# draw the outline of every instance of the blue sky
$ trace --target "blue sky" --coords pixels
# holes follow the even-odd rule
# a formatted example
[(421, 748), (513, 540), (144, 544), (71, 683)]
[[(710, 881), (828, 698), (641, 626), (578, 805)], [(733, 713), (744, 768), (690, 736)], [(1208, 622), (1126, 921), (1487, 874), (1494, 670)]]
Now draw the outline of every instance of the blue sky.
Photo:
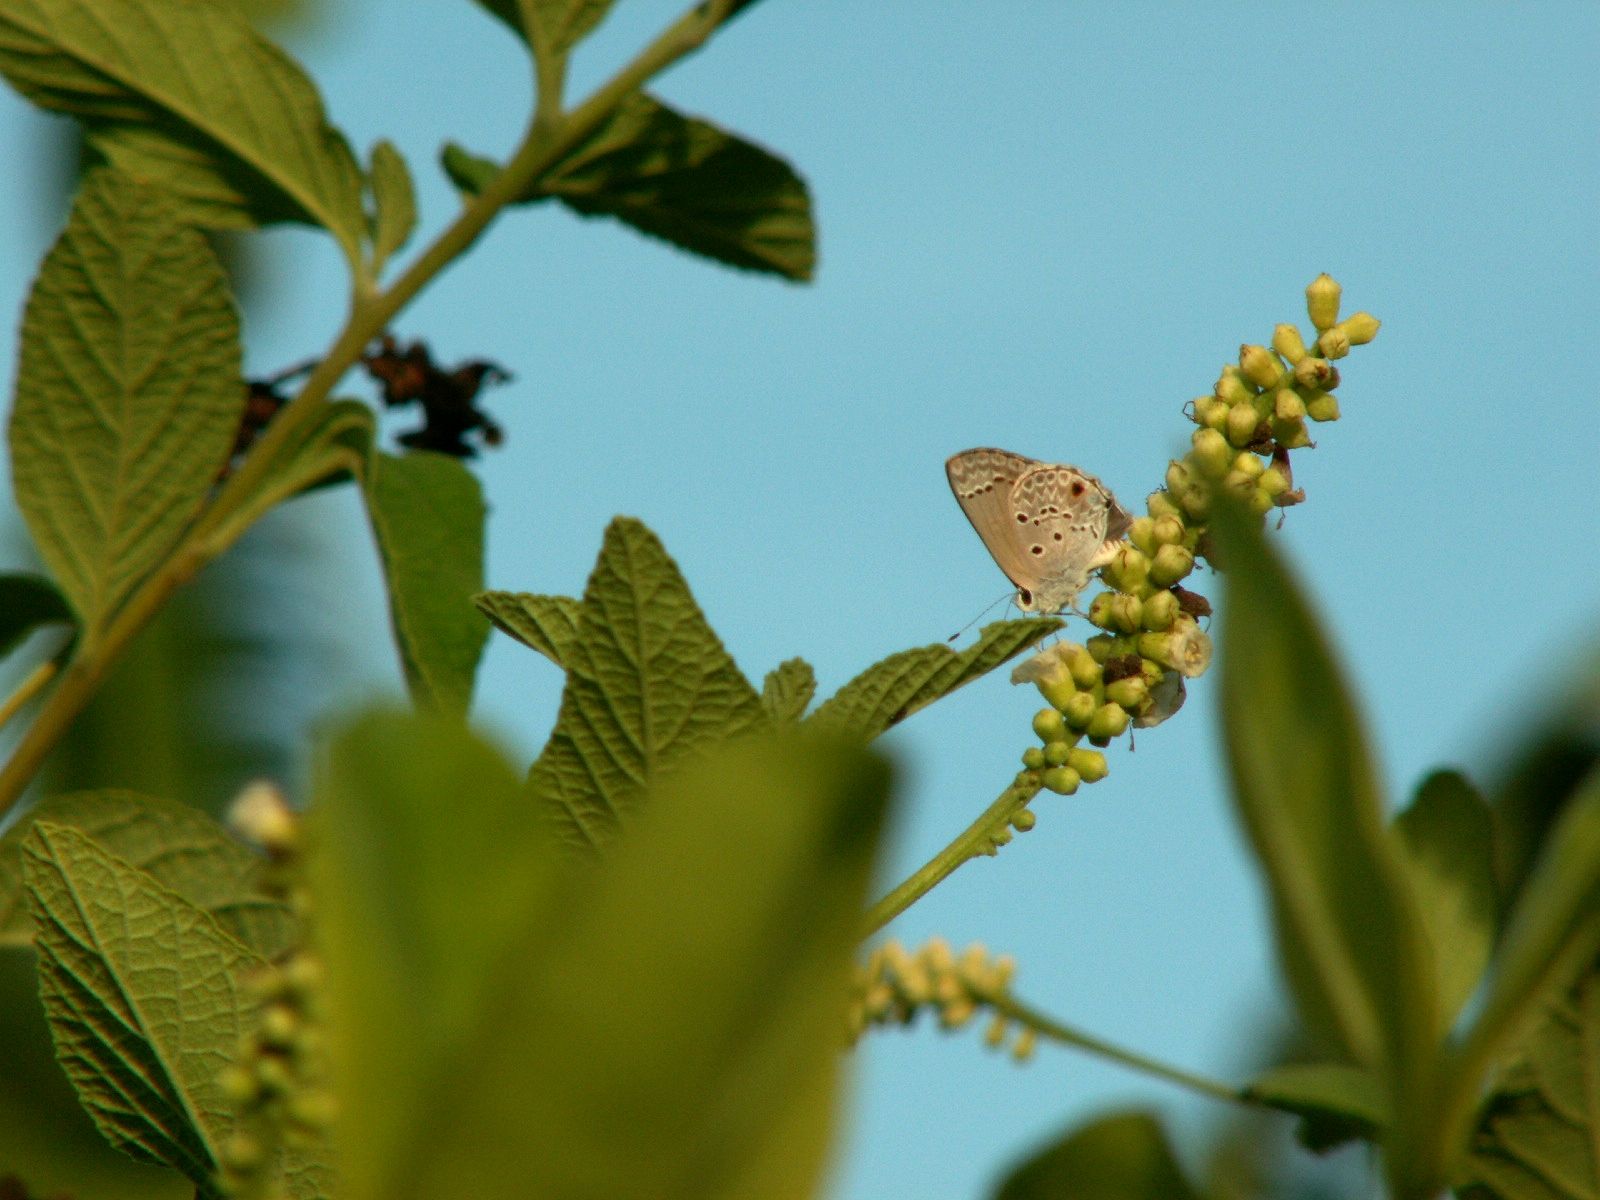
[[(1306, 577), (1342, 651), (1396, 793), (1442, 762), (1485, 772), (1515, 740), (1519, 705), (1551, 680), (1600, 615), (1600, 527), (1589, 495), (1600, 445), (1590, 354), (1600, 274), (1599, 6), (1482, 4), (984, 4), (768, 0), (657, 85), (664, 98), (786, 154), (811, 182), (821, 234), (818, 282), (801, 288), (709, 266), (612, 224), (545, 209), (512, 213), (398, 322), (401, 336), (426, 336), (443, 359), (489, 356), (518, 375), (488, 400), (510, 440), (479, 463), (490, 505), (488, 580), (518, 590), (578, 593), (611, 514), (637, 514), (661, 534), (735, 658), (754, 677), (796, 653), (815, 663), (825, 692), (887, 652), (944, 638), (1005, 588), (947, 490), (940, 464), (954, 450), (990, 444), (1093, 471), (1135, 508), (1189, 436), (1180, 412), (1239, 347), (1303, 316), (1302, 287), (1324, 269), (1385, 326), (1347, 362), (1340, 420), (1295, 465), (1309, 497), (1275, 537)], [(1200, 681), (1180, 717), (1113, 755), (1111, 778), (1070, 798), (1043, 798), (1037, 828), (994, 860), (971, 864), (892, 927), (901, 939), (978, 940), (1020, 958), (1019, 993), (1064, 1020), (1189, 1067), (1233, 1078), (1254, 1026), (1279, 1012), (1259, 888), (1226, 804), (1211, 680)], [(1023, 1070), (982, 1050), (976, 1031), (951, 1037), (922, 1028), (871, 1037), (857, 1057), (852, 1119), (831, 1194), (845, 1199), (978, 1195), (1002, 1164), (1059, 1127), (1115, 1102), (1156, 1104), (1192, 1142), (1216, 1107), (1079, 1056), (1047, 1048)], [(457, 202), (433, 162), (445, 137), (496, 154), (517, 137), (530, 89), (515, 43), (471, 3), (347, 4), (288, 41), (322, 83), (333, 116), (360, 146), (389, 135), (413, 162), (428, 230), (444, 224)], [(1014, 772), (1037, 697), (993, 676), (916, 718), (886, 741), (902, 770), (903, 806), (882, 882), (897, 880), (962, 828)], [(351, 495), (304, 500), (337, 567), (303, 586), (302, 601), (338, 632), (349, 670), (327, 682), (327, 711), (397, 687), (369, 541)], [(269, 232), (271, 320), (248, 332), (248, 368), (263, 373), (319, 351), (337, 322), (344, 288), (332, 248), (305, 231)], [(559, 679), (537, 656), (496, 639), (483, 665), (477, 713), (521, 758), (531, 758), (555, 716)], [(2, 179), (1, 300), (14, 313), (54, 221), (25, 179)], [(578, 56), (570, 94), (589, 89), (677, 10), (655, 0), (628, 0)], [(12, 95), (0, 103), (0, 139), (23, 147), (42, 121)]]

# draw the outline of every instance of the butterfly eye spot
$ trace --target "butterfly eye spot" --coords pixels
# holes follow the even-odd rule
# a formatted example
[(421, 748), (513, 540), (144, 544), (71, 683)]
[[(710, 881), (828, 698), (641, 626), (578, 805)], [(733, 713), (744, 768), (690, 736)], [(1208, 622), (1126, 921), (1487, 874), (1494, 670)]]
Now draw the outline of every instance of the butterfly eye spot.
[(1030, 552), (1035, 555), (1042, 555), (1044, 549), (1043, 545), (1035, 544), (1030, 547)]
[(1016, 519), (1019, 524), (1025, 524), (1028, 519), (1026, 512), (1018, 512), (1016, 515)]
[(1085, 484), (1081, 481), (1074, 481), (1070, 488), (1074, 496), (1079, 496), (1083, 494), (1085, 490)]
[(1054, 540), (1059, 542), (1063, 540), (1063, 535), (1059, 532), (1054, 533)]

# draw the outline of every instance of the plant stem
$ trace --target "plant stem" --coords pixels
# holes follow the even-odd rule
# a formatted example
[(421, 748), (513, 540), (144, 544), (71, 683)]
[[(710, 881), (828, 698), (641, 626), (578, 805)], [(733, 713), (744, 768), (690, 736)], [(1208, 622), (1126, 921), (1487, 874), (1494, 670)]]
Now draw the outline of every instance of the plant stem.
[(43, 689), (55, 676), (59, 669), (59, 660), (52, 658), (38, 664), (3, 703), (0, 703), (0, 728), (9, 722), (23, 706)]
[(969, 827), (924, 865), (869, 908), (863, 937), (878, 931), (970, 859), (994, 853), (995, 837), (1006, 829), (1012, 816), (1034, 798), (1040, 790), (1038, 785), (1023, 786), (1013, 783), (1000, 794)]
[(618, 104), (654, 75), (700, 47), (728, 14), (729, 0), (709, 0), (688, 10), (614, 77), (568, 115), (550, 112), (548, 89), (521, 142), (504, 168), (383, 292), (371, 293), (358, 281), (345, 325), (307, 378), (298, 395), (273, 418), (239, 468), (226, 481), (180, 545), (136, 591), (108, 623), (101, 636), (79, 650), (0, 773), (0, 818), (13, 806), (51, 750), (95, 693), (112, 663), (181, 585), (235, 542), (249, 523), (229, 519), (245, 506), (307, 424), (316, 417), (339, 380), (358, 361), (365, 348), (431, 280), (472, 245), (505, 206), (525, 196), (533, 184), (598, 127)]
[(1178, 1068), (1142, 1054), (1124, 1048), (1056, 1021), (1038, 1010), (1012, 997), (1004, 996), (990, 1002), (993, 1009), (1053, 1040), (1138, 1072), (1159, 1078), (1210, 1098), (1248, 1106), (1257, 1105), (1243, 1091), (1222, 1082)]

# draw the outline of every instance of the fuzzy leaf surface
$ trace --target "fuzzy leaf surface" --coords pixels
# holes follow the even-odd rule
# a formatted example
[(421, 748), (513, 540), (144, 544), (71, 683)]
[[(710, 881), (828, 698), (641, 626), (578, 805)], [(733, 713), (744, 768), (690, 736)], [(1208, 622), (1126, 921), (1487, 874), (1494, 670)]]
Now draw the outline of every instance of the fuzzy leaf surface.
[(394, 634), (413, 699), (420, 705), (462, 715), (469, 707), (475, 672), (489, 631), (472, 607), (472, 598), (482, 590), (484, 503), (477, 478), (457, 458), (422, 450), (401, 456), (376, 454), (367, 483), (367, 505), (383, 564)]
[(807, 723), (870, 741), (903, 719), (996, 668), (1061, 628), (1062, 621), (1047, 618), (998, 622), (985, 627), (972, 647), (957, 652), (941, 642), (900, 652), (878, 662), (851, 680), (807, 718)]
[(301, 221), (330, 230), (354, 263), (364, 227), (360, 170), (343, 136), (328, 123), (320, 96), (300, 66), (254, 30), (236, 5), (218, 0), (17, 0), (0, 7), (0, 72), (25, 96), (40, 107), (78, 117), (94, 150), (125, 173), (172, 192), (186, 221), (215, 228), (245, 227), (277, 221)]
[(382, 265), (409, 240), (416, 226), (417, 212), (413, 183), (405, 159), (392, 143), (383, 138), (372, 147), (369, 179), (373, 202), (372, 231), (374, 270), (381, 270)]
[(15, 407), (10, 428), (15, 491), (37, 549), (90, 632), (171, 549), (201, 505), (231, 449), (245, 400), (239, 374), (238, 324), (220, 264), (200, 233), (184, 226), (162, 194), (108, 171), (96, 171), (81, 186), (66, 228), (47, 255), (25, 308)]
[(498, 628), (516, 640), (538, 651), (556, 665), (564, 669), (571, 646), (577, 640), (581, 602), (571, 597), (497, 591), (480, 593), (473, 599), (478, 608)]
[(995, 1192), (995, 1200), (1200, 1200), (1200, 1194), (1183, 1174), (1164, 1130), (1153, 1115), (1140, 1109), (1108, 1114), (1073, 1130), (1014, 1169)]
[(704, 618), (677, 566), (652, 532), (634, 518), (612, 520), (583, 597), (576, 637), (565, 652), (567, 679), (554, 732), (529, 774), (528, 789), (566, 843), (584, 851), (598, 851), (609, 843), (652, 779), (715, 744), (766, 724), (760, 700)]
[(56, 587), (45, 577), (29, 573), (0, 573), (0, 657), (7, 655), (40, 625), (73, 622), (72, 610)]
[(815, 673), (810, 664), (802, 658), (787, 660), (768, 673), (764, 680), (761, 698), (763, 706), (773, 721), (780, 723), (797, 722), (802, 718), (816, 691)]
[(215, 820), (189, 806), (133, 792), (109, 789), (58, 794), (38, 803), (0, 837), (0, 945), (23, 945), (31, 941), (34, 932), (22, 880), (23, 848), (36, 821), (72, 829), (90, 838), (101, 848), (209, 914), (222, 929), (264, 957), (274, 957), (297, 941), (296, 923), (287, 906), (265, 894), (261, 886), (264, 859), (227, 834)]

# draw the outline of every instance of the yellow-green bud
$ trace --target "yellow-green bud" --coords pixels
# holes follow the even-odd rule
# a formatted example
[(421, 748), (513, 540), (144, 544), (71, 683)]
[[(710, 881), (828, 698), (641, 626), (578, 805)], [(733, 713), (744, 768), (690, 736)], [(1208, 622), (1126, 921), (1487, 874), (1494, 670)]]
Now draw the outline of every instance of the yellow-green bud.
[(1071, 743), (1064, 741), (1053, 741), (1043, 746), (1043, 756), (1046, 766), (1058, 766), (1066, 764), (1072, 749)]
[(1208, 666), (1211, 658), (1212, 648), (1210, 639), (1190, 617), (1178, 620), (1167, 632), (1142, 634), (1138, 640), (1139, 652), (1145, 657), (1191, 678), (1202, 674)]
[(1020, 1064), (1029, 1061), (1035, 1053), (1037, 1045), (1037, 1033), (1033, 1028), (1024, 1027), (1019, 1034), (1013, 1045), (1011, 1053), (1014, 1060)]
[(1341, 416), (1337, 397), (1328, 392), (1319, 392), (1308, 401), (1306, 408), (1307, 414), (1312, 420), (1320, 422), (1335, 421)]
[(1241, 452), (1233, 458), (1230, 464), (1230, 471), (1242, 473), (1253, 480), (1260, 476), (1264, 470), (1264, 465), (1260, 457), (1250, 452)]
[(1143, 586), (1148, 572), (1149, 558), (1144, 552), (1130, 545), (1123, 545), (1114, 555), (1111, 561), (1102, 569), (1102, 578), (1112, 586), (1123, 592), (1135, 592)]
[(1253, 403), (1244, 402), (1236, 404), (1229, 410), (1226, 427), (1226, 437), (1231, 446), (1237, 447), (1247, 446), (1258, 440), (1261, 418)]
[(1291, 482), (1281, 468), (1271, 467), (1262, 472), (1257, 482), (1261, 490), (1274, 500), (1288, 490)]
[(1187, 531), (1182, 518), (1175, 514), (1166, 514), (1153, 521), (1152, 534), (1158, 553), (1160, 545), (1181, 544)]
[(1110, 630), (1114, 628), (1112, 613), (1112, 601), (1115, 593), (1107, 591), (1096, 595), (1091, 603), (1087, 612), (1087, 618), (1093, 624), (1103, 629)]
[(1369, 313), (1361, 311), (1341, 322), (1341, 326), (1351, 345), (1362, 345), (1371, 342), (1377, 335), (1381, 322)]
[(227, 1170), (241, 1174), (251, 1173), (264, 1164), (266, 1157), (266, 1150), (259, 1140), (247, 1133), (240, 1131), (232, 1134), (222, 1146), (222, 1155), (223, 1165)]
[(1059, 710), (1077, 690), (1069, 675), (1063, 673), (1047, 679), (1042, 679), (1036, 682), (1036, 686), (1042, 696), (1050, 706)]
[(1288, 422), (1302, 419), (1305, 415), (1305, 404), (1302, 398), (1290, 388), (1282, 388), (1274, 394), (1273, 416), (1276, 420)]
[(1127, 729), (1130, 719), (1128, 712), (1121, 706), (1113, 702), (1108, 702), (1097, 709), (1089, 724), (1087, 732), (1091, 738), (1112, 738), (1118, 736)]
[(1338, 374), (1325, 357), (1307, 357), (1295, 366), (1294, 371), (1295, 382), (1301, 387), (1308, 390), (1330, 390), (1338, 384)]
[(1024, 790), (1037, 787), (1038, 782), (1036, 772), (1025, 770), (1018, 773), (1013, 780), (1013, 787)]
[(1150, 495), (1147, 499), (1147, 512), (1151, 518), (1158, 521), (1164, 516), (1180, 516), (1181, 510), (1173, 497), (1165, 492), (1157, 492)]
[(260, 1035), (264, 1044), (270, 1047), (281, 1049), (287, 1048), (293, 1044), (300, 1025), (298, 1014), (289, 1006), (282, 1004), (272, 1004), (262, 1010), (260, 1021)]
[(1257, 392), (1243, 376), (1238, 367), (1230, 364), (1224, 367), (1214, 386), (1214, 395), (1222, 401), (1230, 405), (1251, 401)]
[(1179, 495), (1183, 513), (1187, 521), (1202, 525), (1210, 514), (1210, 491), (1201, 485), (1196, 484), (1185, 488)]
[[(1026, 769), (1035, 771), (1043, 769), (1046, 764), (1044, 749), (1039, 746), (1030, 746), (1022, 753), (1022, 763)], [(1064, 743), (1049, 743), (1052, 745)]]
[(1309, 433), (1304, 420), (1291, 421), (1273, 421), (1272, 426), (1273, 436), (1278, 445), (1286, 449), (1296, 449), (1311, 445)]
[(1120, 633), (1134, 633), (1140, 629), (1142, 602), (1139, 597), (1125, 592), (1112, 593), (1110, 613), (1111, 628)]
[(1320, 334), (1317, 345), (1319, 351), (1324, 357), (1333, 360), (1345, 357), (1349, 352), (1351, 344), (1348, 335), (1341, 326), (1336, 325)]
[(287, 1108), (287, 1115), (292, 1122), (308, 1130), (320, 1131), (331, 1127), (337, 1114), (337, 1105), (333, 1096), (325, 1090), (301, 1090), (290, 1098)]
[(1151, 631), (1159, 631), (1167, 629), (1179, 615), (1180, 610), (1178, 598), (1169, 591), (1160, 591), (1145, 600), (1142, 608), (1141, 622), (1145, 629)]
[(1188, 575), (1194, 566), (1194, 554), (1180, 545), (1169, 544), (1161, 547), (1152, 561), (1150, 571), (1150, 581), (1158, 587), (1166, 588), (1178, 582)]
[(1285, 372), (1284, 365), (1273, 352), (1263, 346), (1254, 344), (1243, 344), (1240, 349), (1239, 359), (1240, 371), (1250, 383), (1261, 389), (1271, 388), (1281, 380)]
[(1066, 736), (1066, 725), (1061, 712), (1054, 708), (1047, 708), (1039, 711), (1033, 718), (1032, 727), (1042, 742), (1047, 743), (1064, 740)]
[(1109, 773), (1105, 755), (1093, 750), (1074, 749), (1068, 763), (1080, 776), (1084, 783), (1094, 783), (1104, 778)]
[(1245, 497), (1246, 507), (1255, 516), (1263, 516), (1274, 507), (1274, 497), (1259, 487), (1252, 487)]
[(1147, 686), (1142, 674), (1117, 680), (1106, 685), (1105, 696), (1107, 701), (1129, 710), (1137, 708), (1143, 701), (1147, 693)]
[(1195, 482), (1194, 473), (1185, 461), (1171, 460), (1167, 469), (1165, 479), (1167, 489), (1172, 493), (1179, 494)]
[(219, 1082), (226, 1098), (236, 1108), (242, 1108), (254, 1102), (260, 1095), (259, 1086), (253, 1073), (236, 1064), (228, 1067), (219, 1075)]
[(1052, 792), (1063, 795), (1072, 795), (1080, 786), (1080, 775), (1070, 767), (1060, 766), (1046, 771), (1042, 778), (1043, 787)]
[(1111, 657), (1118, 652), (1119, 639), (1103, 634), (1098, 634), (1089, 638), (1086, 643), (1086, 648), (1096, 663), (1102, 665)]
[(282, 1058), (275, 1056), (265, 1056), (255, 1059), (254, 1068), (259, 1088), (264, 1092), (280, 1095), (286, 1094), (293, 1089), (295, 1082), (287, 1064)]
[(1246, 473), (1238, 471), (1230, 471), (1224, 478), (1221, 485), (1223, 489), (1236, 496), (1239, 500), (1244, 501), (1256, 490), (1255, 479)]
[(1194, 419), (1196, 423), (1214, 430), (1220, 430), (1225, 422), (1229, 406), (1227, 402), (1215, 396), (1198, 397), (1193, 403)]
[(1283, 323), (1275, 326), (1272, 342), (1272, 348), (1292, 365), (1305, 356), (1307, 352), (1300, 332), (1297, 327), (1291, 324)]
[(1097, 706), (1094, 696), (1087, 692), (1079, 692), (1070, 701), (1062, 713), (1066, 726), (1073, 730), (1081, 730), (1086, 728)]
[(1004, 1046), (1010, 1028), (1008, 1020), (1002, 1016), (995, 1016), (986, 1029), (983, 1040), (986, 1046), (992, 1049), (999, 1049)]
[(1131, 523), (1128, 536), (1131, 543), (1146, 554), (1153, 554), (1155, 547), (1153, 534), (1154, 520), (1147, 516), (1133, 518)]
[(1196, 431), (1191, 440), (1193, 448), (1190, 458), (1201, 473), (1210, 479), (1218, 477), (1225, 471), (1230, 451), (1227, 439), (1215, 429), (1204, 428)]
[(1328, 329), (1337, 322), (1342, 289), (1339, 284), (1324, 272), (1318, 276), (1306, 289), (1307, 310), (1314, 327), (1320, 331)]
[(1101, 678), (1101, 663), (1087, 647), (1070, 643), (1062, 654), (1062, 657), (1075, 683), (1081, 688), (1088, 689), (1099, 683)]

